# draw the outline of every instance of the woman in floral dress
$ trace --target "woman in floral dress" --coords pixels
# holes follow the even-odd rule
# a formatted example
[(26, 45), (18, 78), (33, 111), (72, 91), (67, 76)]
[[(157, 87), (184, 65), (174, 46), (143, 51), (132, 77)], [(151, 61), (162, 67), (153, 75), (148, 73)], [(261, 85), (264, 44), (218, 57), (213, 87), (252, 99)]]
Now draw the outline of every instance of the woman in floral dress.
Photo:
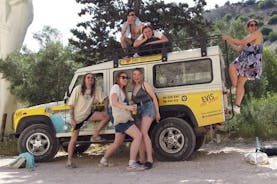
[(258, 29), (258, 23), (256, 19), (252, 19), (247, 22), (247, 28), (249, 35), (244, 38), (240, 40), (239, 39), (235, 39), (227, 35), (223, 35), (222, 38), (224, 40), (229, 44), (230, 44), (233, 49), (239, 52), (241, 52), (239, 56), (229, 65), (229, 74), (231, 81), (232, 85), (231, 92), (236, 95), (235, 101), (235, 105), (233, 107), (234, 112), (238, 114), (240, 113), (240, 105), (245, 93), (245, 89), (244, 87), (247, 80), (253, 80), (261, 78), (262, 70), (262, 63), (263, 37), (261, 33)]

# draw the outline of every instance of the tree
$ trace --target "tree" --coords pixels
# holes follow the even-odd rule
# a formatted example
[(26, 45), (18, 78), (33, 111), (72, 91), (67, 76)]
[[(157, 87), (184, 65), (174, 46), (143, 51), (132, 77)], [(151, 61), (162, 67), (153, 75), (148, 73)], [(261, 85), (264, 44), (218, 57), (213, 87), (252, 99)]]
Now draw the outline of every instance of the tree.
[(169, 36), (178, 47), (185, 40), (178, 35), (184, 31), (186, 36), (197, 38), (206, 34), (208, 28), (208, 24), (204, 19), (202, 15), (204, 10), (203, 8), (206, 4), (205, 0), (194, 0), (196, 4), (192, 7), (190, 7), (185, 3), (169, 3), (165, 4), (164, 1), (151, 0), (149, 1), (130, 1), (126, 4), (119, 0), (76, 0), (78, 3), (87, 5), (80, 11), (79, 16), (90, 16), (89, 20), (77, 24), (77, 28), (72, 29), (73, 37), (68, 42), (77, 49), (77, 56), (76, 60), (85, 64), (88, 65), (94, 64), (104, 59), (116, 48), (120, 48), (117, 36), (121, 28), (121, 25), (125, 18), (126, 10), (131, 7), (135, 7), (137, 13), (141, 20), (145, 22), (151, 22), (155, 29), (159, 28), (170, 34)]
[[(31, 52), (25, 48), (22, 53), (17, 52), (12, 54), (4, 61), (0, 61), (0, 70), (4, 77), (11, 82), (10, 90), (18, 99), (24, 102), (27, 102), (31, 105), (60, 100), (62, 100), (69, 83), (74, 73), (76, 66), (72, 60), (71, 51), (70, 49), (66, 48), (58, 41), (51, 40), (56, 37), (57, 33), (55, 29), (49, 29), (43, 28), (43, 31), (34, 35), (41, 44), (41, 49), (36, 53)], [(44, 39), (49, 38), (51, 39)]]
[(271, 92), (272, 93), (277, 93), (277, 56), (273, 52), (268, 49), (264, 49), (263, 52), (263, 75), (267, 78), (268, 82), (267, 87), (267, 91)]

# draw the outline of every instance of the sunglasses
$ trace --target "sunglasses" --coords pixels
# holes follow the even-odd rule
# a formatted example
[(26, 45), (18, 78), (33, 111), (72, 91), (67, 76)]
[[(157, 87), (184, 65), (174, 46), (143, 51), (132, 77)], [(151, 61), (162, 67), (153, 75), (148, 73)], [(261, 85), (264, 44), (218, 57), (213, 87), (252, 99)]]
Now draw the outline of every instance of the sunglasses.
[(127, 16), (135, 16), (137, 14), (130, 14)]
[(122, 78), (124, 80), (128, 80), (129, 79), (128, 76), (120, 76), (120, 78)]
[(248, 28), (249, 27), (257, 27), (259, 25), (255, 24), (249, 24)]

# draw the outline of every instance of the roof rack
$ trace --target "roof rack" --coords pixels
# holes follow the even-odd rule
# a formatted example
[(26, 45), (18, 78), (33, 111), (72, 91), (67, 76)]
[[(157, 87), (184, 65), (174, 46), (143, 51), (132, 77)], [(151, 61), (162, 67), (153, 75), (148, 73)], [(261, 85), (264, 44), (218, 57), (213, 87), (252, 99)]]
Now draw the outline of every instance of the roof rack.
[[(123, 52), (122, 48), (117, 49), (113, 49), (111, 54), (112, 58), (114, 67), (115, 68), (119, 67), (119, 64), (131, 64), (135, 63), (144, 62), (148, 59), (149, 61), (160, 60), (163, 62), (166, 62), (168, 58), (167, 53), (172, 51), (172, 44), (171, 42), (168, 42), (159, 44), (151, 45), (153, 46), (149, 45), (147, 47), (138, 49), (139, 48), (129, 48), (128, 52)], [(211, 35), (213, 36), (205, 37), (200, 37), (196, 39), (192, 37), (184, 39), (184, 41), (189, 41), (191, 42), (191, 46), (196, 45), (200, 48), (201, 52), (201, 56), (203, 57), (207, 56), (207, 47), (212, 44), (207, 41), (218, 40), (221, 35)], [(135, 54), (139, 54), (139, 58), (145, 58), (140, 60), (133, 56), (135, 55)], [(197, 44), (194, 43), (195, 39), (197, 42)], [(156, 56), (157, 57), (150, 57), (152, 56)], [(158, 58), (157, 56), (158, 54), (159, 56)], [(137, 62), (133, 62), (133, 60), (135, 61)]]

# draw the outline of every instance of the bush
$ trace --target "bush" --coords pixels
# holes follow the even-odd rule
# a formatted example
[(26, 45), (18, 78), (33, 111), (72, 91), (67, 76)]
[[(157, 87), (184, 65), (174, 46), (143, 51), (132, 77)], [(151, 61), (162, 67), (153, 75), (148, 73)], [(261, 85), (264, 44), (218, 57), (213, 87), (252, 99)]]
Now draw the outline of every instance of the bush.
[(272, 25), (277, 24), (277, 15), (272, 15), (274, 16), (271, 16), (268, 22), (268, 24)]
[(261, 31), (263, 35), (269, 35), (270, 32), (272, 32), (272, 29), (267, 27), (262, 27)]
[(250, 5), (252, 5), (256, 3), (256, 0), (247, 0), (245, 3), (245, 4)]
[(275, 95), (270, 95), (267, 97), (256, 99), (252, 97), (251, 100), (247, 100), (247, 104), (243, 106), (242, 113), (239, 115), (235, 116), (235, 118), (230, 121), (231, 125), (239, 129), (237, 133), (242, 137), (247, 138), (254, 137), (258, 136), (264, 139), (272, 139), (277, 138), (277, 94), (273, 94)]
[(272, 10), (270, 16), (272, 16), (277, 14), (277, 10)]
[(277, 31), (273, 31), (269, 34), (269, 38), (271, 42), (273, 42), (277, 40)]
[(263, 1), (259, 1), (258, 6), (260, 7), (258, 8), (265, 9), (269, 8), (274, 7), (274, 0), (267, 0)]
[(224, 19), (227, 21), (225, 22), (229, 22), (232, 18), (233, 16), (230, 14), (226, 14), (224, 17)]

